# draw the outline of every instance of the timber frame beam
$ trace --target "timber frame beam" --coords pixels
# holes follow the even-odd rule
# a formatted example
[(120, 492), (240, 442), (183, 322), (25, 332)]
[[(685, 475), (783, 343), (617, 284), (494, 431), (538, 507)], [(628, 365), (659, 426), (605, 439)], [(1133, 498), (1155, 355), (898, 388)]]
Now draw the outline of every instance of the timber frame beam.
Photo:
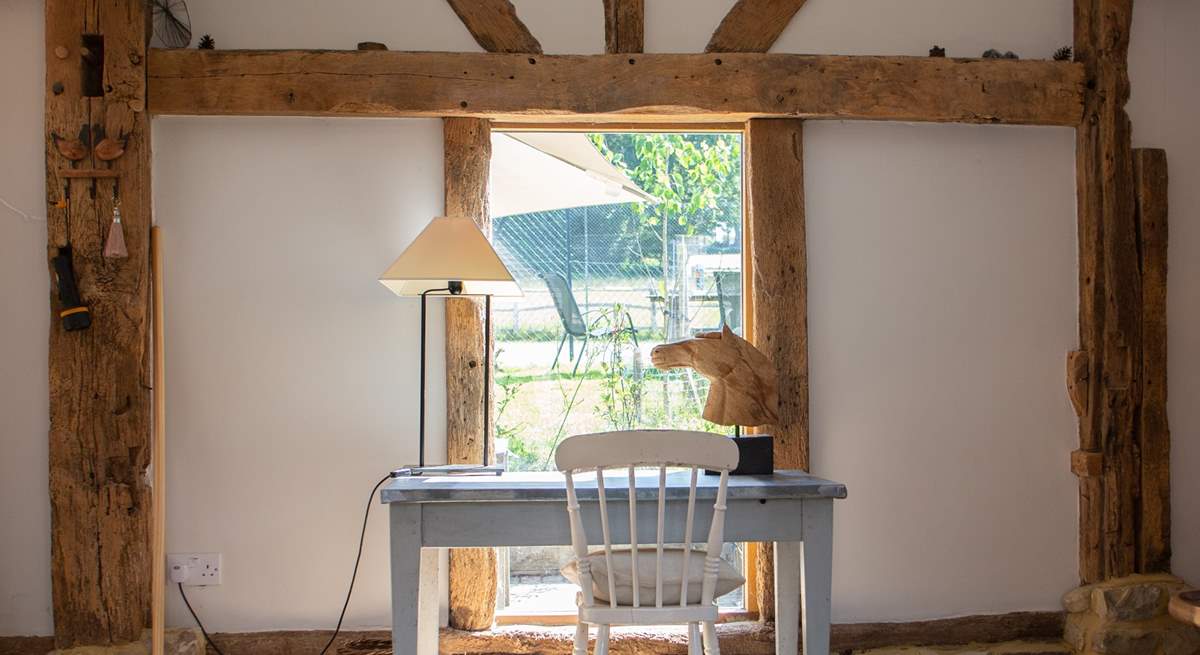
[[(150, 174), (148, 114), (446, 117), (447, 212), (466, 212), (486, 224), (478, 189), (450, 178), (485, 168), (478, 155), (490, 122), (725, 124), (750, 121), (749, 153), (802, 183), (801, 118), (1069, 126), (1078, 130), (1080, 349), (1069, 357), (1068, 387), (1080, 421), (1080, 448), (1070, 460), (1080, 480), (1080, 577), (1086, 582), (1170, 567), (1169, 442), (1165, 410), (1166, 159), (1164, 153), (1131, 149), (1127, 58), (1133, 0), (1075, 0), (1075, 62), (778, 54), (765, 54), (804, 0), (739, 0), (713, 36), (708, 54), (643, 54), (642, 0), (606, 0), (606, 55), (545, 55), (508, 0), (448, 0), (486, 53), (419, 53), (376, 51), (244, 51), (146, 50), (146, 4), (140, 0), (46, 0), (46, 86), (48, 255), (72, 244), (79, 286), (95, 321), (87, 332), (63, 332), (54, 298), (50, 338), (50, 475), (53, 603), (57, 646), (131, 642), (149, 620), (150, 489), (145, 482), (151, 436), (148, 374)], [(760, 230), (787, 229), (788, 216), (798, 217), (798, 233), (755, 239), (756, 286), (781, 283), (803, 270), (782, 265), (803, 258), (803, 209), (754, 186), (756, 173), (750, 170), (751, 223)], [(123, 158), (87, 167), (106, 167), (96, 196), (57, 143), (88, 125), (127, 140)], [(119, 178), (129, 260), (106, 261), (95, 225), (111, 213), (110, 177)], [(447, 329), (464, 330), (461, 348), (447, 348), (447, 365), (470, 367), (482, 344), (477, 307), (462, 303)], [(779, 461), (807, 466), (806, 400), (778, 430), (788, 448)], [(807, 388), (806, 343), (781, 354), (797, 391)], [(772, 300), (760, 290), (751, 300), (763, 335), (772, 331)], [(472, 628), (491, 622), (486, 592), (474, 610), (459, 614), (459, 625)], [(467, 410), (450, 430), (473, 435), (483, 413)], [(476, 450), (469, 437), (451, 443), (451, 459), (467, 457)], [(482, 387), (475, 370), (460, 377), (469, 402)], [(103, 55), (86, 39), (103, 37)]]
[[(479, 464), (487, 439), (489, 452), (494, 453), (494, 421), (484, 421), (485, 413), (492, 414), (494, 408), (484, 405), (485, 387), (490, 378), (482, 365), (485, 350), (491, 352), (493, 344), (485, 341), (484, 303), (477, 298), (453, 297), (445, 300), (445, 358), (447, 389), (446, 426), (447, 462), (451, 464)], [(444, 143), (444, 194), (446, 215), (470, 217), (490, 239), (491, 220), (488, 208), (488, 195), (491, 154), (491, 131), (489, 121), (475, 118), (448, 118), (443, 121)], [(497, 586), (497, 553), (495, 548), (456, 548), (449, 551), (449, 622), (451, 627), (466, 630), (483, 630), (492, 626), (495, 613)]]
[[(150, 365), (150, 124), (144, 108), (147, 4), (141, 0), (46, 0), (46, 82), (45, 95), (47, 230), (47, 259), (65, 254), (73, 263), (80, 296), (90, 310), (91, 324), (87, 329), (65, 331), (59, 294), (60, 281), (51, 265), (49, 353), (49, 490), (51, 513), (51, 579), (56, 648), (135, 641), (150, 623), (152, 566), (151, 529), (152, 494), (147, 472), (151, 459), (152, 409)], [(104, 258), (104, 236), (113, 217), (115, 197), (119, 199), (128, 258)], [(123, 146), (124, 154), (106, 162), (97, 154), (100, 131)]]
[(368, 51), (258, 51), (152, 50), (149, 59), (149, 110), (155, 115), (277, 115), (406, 117), (419, 116), (469, 116), (511, 121), (578, 120), (660, 121), (683, 117), (693, 122), (727, 122), (759, 117), (915, 121), (1076, 126), (1084, 114), (1085, 72), (1080, 64), (1053, 61), (737, 53), (720, 54), (550, 55)]
[(1166, 420), (1166, 159), (1164, 153), (1132, 150), (1132, 125), (1124, 107), (1130, 96), (1127, 60), (1134, 0), (1075, 0), (1075, 52), (1089, 75), (1084, 117), (1077, 129), (1077, 163), (1079, 258), (1079, 350), (1068, 355), (1067, 388), (1079, 418), (1079, 449), (1072, 454), (1072, 469), (1079, 478), (1079, 575), (1084, 584), (1127, 575), (1168, 571), (1170, 554), (1169, 482), (1169, 436)]

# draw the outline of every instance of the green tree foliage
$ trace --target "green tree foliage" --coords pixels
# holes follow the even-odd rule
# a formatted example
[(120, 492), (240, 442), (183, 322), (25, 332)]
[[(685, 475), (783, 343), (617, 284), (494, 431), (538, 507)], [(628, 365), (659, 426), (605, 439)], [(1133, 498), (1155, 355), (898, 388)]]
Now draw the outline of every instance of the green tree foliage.
[(740, 249), (742, 192), (741, 139), (735, 135), (715, 133), (606, 133), (588, 135), (600, 152), (612, 163), (624, 171), (639, 187), (659, 199), (658, 203), (641, 203), (636, 210), (643, 219), (630, 229), (638, 230), (644, 265), (663, 267), (669, 239), (677, 235), (724, 234), (730, 250)]

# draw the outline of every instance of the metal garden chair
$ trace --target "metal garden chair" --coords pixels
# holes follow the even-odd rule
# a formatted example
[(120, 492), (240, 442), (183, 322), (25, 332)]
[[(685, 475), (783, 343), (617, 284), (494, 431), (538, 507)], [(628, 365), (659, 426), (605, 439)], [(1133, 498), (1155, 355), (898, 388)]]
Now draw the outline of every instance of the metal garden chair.
[[(589, 623), (598, 626), (595, 655), (607, 655), (610, 625), (644, 625), (687, 624), (690, 655), (700, 655), (702, 632), (704, 655), (720, 655), (715, 629), (719, 611), (715, 603), (723, 538), (728, 472), (738, 465), (738, 451), (733, 441), (722, 435), (672, 430), (641, 430), (580, 435), (565, 439), (555, 452), (556, 467), (565, 474), (574, 562), (581, 590), (578, 596), (578, 621), (574, 644), (574, 655), (586, 655)], [(643, 598), (639, 577), (637, 498), (657, 500), (657, 530), (654, 551), (654, 587), (648, 598)], [(721, 471), (705, 551), (692, 551), (692, 539), (696, 502), (697, 479), (701, 468)], [(582, 472), (595, 473), (599, 512), (604, 544), (603, 552), (590, 553), (575, 486), (575, 475)], [(628, 536), (617, 545), (629, 544), (629, 552), (613, 551), (614, 540), (624, 536), (621, 525), (610, 525), (609, 514), (622, 512), (621, 502), (614, 500), (611, 510), (606, 495), (605, 469), (627, 468), (628, 486), (625, 494), (614, 488), (614, 496), (627, 496)], [(684, 517), (667, 518), (667, 467), (690, 468), (690, 484)], [(664, 588), (664, 561), (667, 552), (682, 563), (677, 600), (673, 583)], [(636, 468), (649, 467), (657, 468), (658, 495), (637, 487)], [(667, 526), (674, 526), (673, 534), (683, 522), (683, 548), (664, 548)], [(696, 582), (688, 560), (703, 556), (702, 578)], [(603, 568), (600, 585), (593, 579), (593, 568)], [(622, 590), (616, 580), (632, 577), (632, 583)], [(700, 594), (689, 593), (689, 584), (700, 584)]]
[(564, 277), (556, 273), (544, 273), (539, 275), (545, 283), (550, 293), (564, 330), (551, 368), (556, 369), (564, 345), (569, 338), (577, 338), (583, 341), (572, 373), (573, 377), (577, 372), (580, 364), (583, 360), (590, 339), (603, 337), (626, 330), (632, 335), (635, 347), (638, 347), (637, 332), (628, 311), (623, 318), (628, 325), (616, 329), (594, 330), (588, 323), (580, 309), (569, 284)]

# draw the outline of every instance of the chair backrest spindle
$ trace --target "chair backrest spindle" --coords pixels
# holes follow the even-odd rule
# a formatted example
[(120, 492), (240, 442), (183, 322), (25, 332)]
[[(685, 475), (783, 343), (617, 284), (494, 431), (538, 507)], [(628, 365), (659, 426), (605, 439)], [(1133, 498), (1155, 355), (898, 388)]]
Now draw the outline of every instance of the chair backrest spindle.
[[(610, 604), (611, 607), (617, 607), (615, 576), (612, 558), (612, 543), (608, 517), (603, 468), (596, 467), (598, 498), (604, 543), (604, 548)], [(568, 484), (571, 478), (568, 477)]]
[(632, 576), (633, 608), (640, 607), (640, 594), (638, 558), (637, 513), (636, 490), (636, 466), (630, 465), (628, 469), (628, 492), (630, 535), (630, 549)]
[(588, 547), (580, 515), (580, 509), (574, 487), (572, 471), (565, 471), (568, 503), (568, 512), (571, 524), (572, 546), (576, 561), (579, 562), (578, 569), (582, 591), (585, 601), (589, 605), (594, 604), (590, 566), (587, 562)]
[(609, 468), (627, 468), (631, 598), (633, 608), (641, 607), (639, 554), (637, 467), (658, 468), (658, 484), (655, 551), (654, 607), (664, 606), (664, 547), (667, 536), (668, 467), (687, 466), (690, 476), (684, 532), (679, 606), (688, 607), (689, 566), (693, 548), (699, 468), (717, 469), (721, 472), (705, 550), (700, 605), (711, 606), (714, 600), (723, 536), (729, 470), (738, 465), (737, 449), (727, 437), (705, 433), (663, 430), (644, 430), (581, 435), (565, 439), (554, 454), (558, 468), (565, 473), (573, 551), (578, 568), (584, 603), (589, 607), (595, 604), (587, 538), (582, 521), (573, 472), (595, 472), (610, 607), (619, 606), (613, 554), (613, 536), (610, 524), (604, 471)]
[(723, 533), (724, 516), (726, 509), (726, 485), (729, 471), (722, 471), (720, 482), (707, 544), (702, 591), (702, 604), (712, 604), (714, 597)]
[(662, 569), (663, 561), (665, 517), (666, 477), (667, 473), (666, 466), (659, 466), (659, 473), (657, 519), (656, 555), (655, 606), (661, 608), (663, 604), (663, 573)]
[[(683, 559), (683, 571), (689, 571), (690, 558), (692, 549), (694, 518), (695, 499), (698, 475), (698, 468), (694, 466), (690, 468), (690, 479), (689, 494), (685, 525), (685, 539)], [(680, 606), (686, 606), (689, 576), (684, 574), (681, 581)]]

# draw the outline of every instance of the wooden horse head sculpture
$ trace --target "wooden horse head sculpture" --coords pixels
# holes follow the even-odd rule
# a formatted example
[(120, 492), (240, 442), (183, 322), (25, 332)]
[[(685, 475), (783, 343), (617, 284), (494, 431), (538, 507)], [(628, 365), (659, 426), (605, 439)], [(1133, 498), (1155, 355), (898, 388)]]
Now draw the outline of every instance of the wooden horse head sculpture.
[(732, 331), (727, 325), (719, 331), (700, 333), (693, 338), (655, 347), (651, 352), (651, 361), (657, 369), (692, 368), (711, 382), (703, 417), (707, 420), (720, 425), (758, 426), (778, 424), (778, 397), (777, 372), (770, 360), (752, 345)]

